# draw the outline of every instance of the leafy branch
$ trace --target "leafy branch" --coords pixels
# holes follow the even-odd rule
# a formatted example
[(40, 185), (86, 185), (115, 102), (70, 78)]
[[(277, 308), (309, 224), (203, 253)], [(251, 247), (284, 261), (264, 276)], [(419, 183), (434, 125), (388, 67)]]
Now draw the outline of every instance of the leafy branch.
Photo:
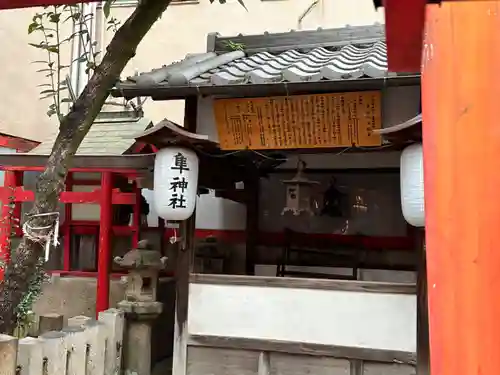
[[(73, 104), (75, 100), (75, 95), (68, 79), (70, 69), (73, 64), (86, 64), (85, 74), (89, 74), (96, 69), (98, 56), (100, 52), (95, 50), (98, 42), (91, 40), (90, 25), (95, 15), (91, 13), (84, 13), (82, 5), (56, 5), (44, 7), (43, 11), (35, 14), (28, 28), (28, 34), (39, 35), (41, 40), (39, 43), (29, 43), (35, 48), (40, 49), (46, 52), (46, 60), (32, 62), (43, 66), (36, 72), (45, 74), (47, 81), (39, 85), (40, 89), (40, 99), (52, 99), (47, 112), (48, 117), (56, 115), (60, 123), (65, 115), (62, 104), (67, 103)], [(73, 60), (68, 65), (64, 65), (61, 50), (66, 46), (70, 47), (72, 43), (78, 43), (82, 48), (81, 54)], [(108, 30), (116, 31), (120, 22), (115, 18), (109, 18), (111, 5), (115, 0), (106, 0), (103, 9), (105, 16), (108, 20), (107, 25)], [(68, 35), (62, 34), (63, 25), (71, 25), (72, 32)]]

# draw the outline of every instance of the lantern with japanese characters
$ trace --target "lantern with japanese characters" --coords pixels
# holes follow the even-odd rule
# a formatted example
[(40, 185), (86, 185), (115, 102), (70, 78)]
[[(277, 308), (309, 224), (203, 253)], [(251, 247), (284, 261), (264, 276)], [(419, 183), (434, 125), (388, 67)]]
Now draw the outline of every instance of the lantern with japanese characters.
[(401, 155), (400, 173), (401, 185), (401, 198), (402, 212), (405, 219), (410, 225), (417, 227), (425, 227), (424, 187), (423, 152), (421, 143), (417, 143), (409, 146), (404, 149)]
[(178, 147), (168, 147), (160, 150), (156, 155), (154, 170), (154, 205), (157, 215), (165, 220), (174, 221), (179, 221), (188, 219), (193, 213), (195, 208), (197, 195), (198, 179), (199, 160), (195, 152), (189, 149)]

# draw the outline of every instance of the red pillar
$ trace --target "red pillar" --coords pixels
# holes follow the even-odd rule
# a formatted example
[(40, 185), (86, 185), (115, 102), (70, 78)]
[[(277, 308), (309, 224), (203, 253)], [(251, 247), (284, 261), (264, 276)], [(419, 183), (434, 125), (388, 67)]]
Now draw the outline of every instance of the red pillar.
[[(5, 263), (9, 262), (11, 249), (10, 243), (10, 239), (13, 233), (14, 225), (15, 224), (13, 218), (15, 214), (15, 207), (13, 212), (11, 212), (10, 201), (1, 201), (0, 233), (0, 261)], [(8, 189), (8, 193), (13, 195), (16, 187), (16, 176), (14, 172), (10, 171), (4, 171), (4, 187)], [(3, 278), (3, 269), (0, 267), (0, 279)]]
[(101, 180), (100, 224), (99, 235), (98, 266), (96, 301), (96, 314), (109, 308), (109, 285), (111, 262), (112, 253), (111, 244), (112, 222), (112, 200), (113, 176), (111, 172), (103, 172)]
[[(65, 203), (65, 213), (63, 235), (63, 267), (64, 271), (70, 271), (71, 265), (71, 233), (72, 211), (72, 203)], [(73, 173), (69, 171), (66, 180), (66, 191), (72, 191), (73, 187)]]
[(428, 6), (423, 57), (423, 74), (422, 81), (427, 257), (431, 362), (431, 373), (437, 375), (498, 375), (500, 366), (500, 175), (497, 170), (500, 159), (500, 124), (499, 120), (500, 76), (496, 73), (500, 64), (500, 1), (473, 1), (469, 2), (445, 2), (440, 6)]

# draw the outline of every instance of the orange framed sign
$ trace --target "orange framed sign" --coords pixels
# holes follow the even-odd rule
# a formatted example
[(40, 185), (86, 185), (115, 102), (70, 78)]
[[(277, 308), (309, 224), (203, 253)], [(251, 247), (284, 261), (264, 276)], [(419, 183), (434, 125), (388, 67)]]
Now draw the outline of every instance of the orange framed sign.
[(377, 91), (365, 91), (359, 92), (337, 93), (260, 98), (216, 99), (214, 103), (214, 113), (221, 149), (230, 150), (253, 149), (257, 150), (276, 149), (291, 149), (326, 148), (360, 146), (377, 146), (382, 144), (381, 136), (373, 133), (373, 129), (381, 129), (381, 93)]

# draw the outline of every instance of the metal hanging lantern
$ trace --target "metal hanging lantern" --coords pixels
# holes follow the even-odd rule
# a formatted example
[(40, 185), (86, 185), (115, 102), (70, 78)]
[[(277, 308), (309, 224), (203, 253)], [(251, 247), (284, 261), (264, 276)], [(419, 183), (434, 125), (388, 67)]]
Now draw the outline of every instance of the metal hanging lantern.
[(315, 214), (312, 208), (312, 195), (314, 187), (319, 185), (319, 181), (312, 181), (306, 178), (303, 174), (306, 164), (303, 160), (298, 160), (297, 173), (293, 179), (281, 181), (286, 185), (286, 204), (281, 214), (283, 215), (290, 211), (293, 215), (297, 216), (305, 213), (312, 216)]

